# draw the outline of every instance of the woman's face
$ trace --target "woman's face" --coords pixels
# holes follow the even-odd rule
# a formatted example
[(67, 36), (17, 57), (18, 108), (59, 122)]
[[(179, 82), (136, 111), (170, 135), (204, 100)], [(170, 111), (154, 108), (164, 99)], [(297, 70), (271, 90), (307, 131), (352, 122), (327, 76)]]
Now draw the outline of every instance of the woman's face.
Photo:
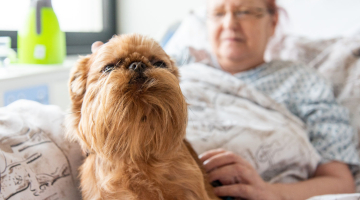
[[(264, 52), (269, 38), (273, 35), (277, 21), (277, 17), (268, 13), (265, 0), (208, 0), (207, 10), (208, 18), (207, 23), (211, 45), (213, 50), (217, 57), (220, 64), (226, 71), (234, 73), (248, 69), (263, 62)], [(241, 64), (235, 69), (230, 65), (236, 63)], [(242, 67), (243, 69), (238, 69)]]

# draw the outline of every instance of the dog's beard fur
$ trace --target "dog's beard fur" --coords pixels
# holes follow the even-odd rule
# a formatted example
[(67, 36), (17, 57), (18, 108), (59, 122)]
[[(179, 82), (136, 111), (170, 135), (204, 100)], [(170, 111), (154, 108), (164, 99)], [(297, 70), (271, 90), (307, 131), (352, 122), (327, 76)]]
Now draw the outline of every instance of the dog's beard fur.
[[(179, 73), (174, 63), (170, 58), (154, 40), (138, 35), (124, 35), (115, 37), (93, 54), (80, 59), (72, 72), (69, 85), (72, 104), (72, 113), (68, 118), (68, 137), (79, 142), (84, 152), (89, 154), (81, 168), (81, 186), (84, 199), (215, 199), (196, 161), (196, 155), (184, 139), (187, 120), (187, 106), (179, 86)], [(146, 66), (143, 71), (137, 72), (129, 67), (133, 62), (140, 62)], [(106, 66), (114, 66), (112, 71), (106, 72)], [(207, 195), (205, 188), (210, 191)]]

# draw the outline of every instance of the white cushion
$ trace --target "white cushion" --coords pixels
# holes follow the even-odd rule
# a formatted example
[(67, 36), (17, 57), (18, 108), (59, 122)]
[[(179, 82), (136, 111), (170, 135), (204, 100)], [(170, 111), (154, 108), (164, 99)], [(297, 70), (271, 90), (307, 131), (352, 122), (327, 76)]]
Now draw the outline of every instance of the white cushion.
[(77, 200), (82, 198), (79, 190), (78, 169), (83, 160), (79, 144), (71, 143), (64, 139), (64, 128), (62, 124), (65, 115), (58, 106), (53, 106), (43, 105), (36, 102), (25, 100), (19, 100), (5, 107), (0, 108), (0, 159), (1, 187), (0, 198), (5, 199), (30, 200), (56, 199)]

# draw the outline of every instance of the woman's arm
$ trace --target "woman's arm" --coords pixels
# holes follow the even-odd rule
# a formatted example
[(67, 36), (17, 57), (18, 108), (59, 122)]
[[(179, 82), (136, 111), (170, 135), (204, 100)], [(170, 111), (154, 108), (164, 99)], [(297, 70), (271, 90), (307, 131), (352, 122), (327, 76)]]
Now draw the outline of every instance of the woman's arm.
[(269, 185), (272, 191), (276, 192), (281, 198), (279, 199), (305, 199), (313, 196), (326, 194), (349, 193), (355, 193), (355, 187), (354, 180), (348, 166), (343, 163), (334, 161), (325, 164), (319, 165), (314, 175), (314, 177), (308, 180), (297, 183), (289, 184), (275, 184)]
[(250, 164), (239, 156), (231, 152), (220, 149), (217, 149), (206, 152), (200, 156), (200, 160), (204, 163), (204, 167), (209, 176), (209, 183), (218, 180), (224, 185), (214, 189), (216, 194), (219, 196), (226, 196), (239, 197), (249, 199), (292, 199), (290, 200), (299, 199), (306, 199), (313, 196), (327, 194), (348, 193), (355, 192), (354, 180), (348, 167), (346, 164), (338, 162), (330, 162), (319, 166), (316, 171), (314, 177), (308, 180), (296, 183), (286, 184), (270, 184), (265, 182)]

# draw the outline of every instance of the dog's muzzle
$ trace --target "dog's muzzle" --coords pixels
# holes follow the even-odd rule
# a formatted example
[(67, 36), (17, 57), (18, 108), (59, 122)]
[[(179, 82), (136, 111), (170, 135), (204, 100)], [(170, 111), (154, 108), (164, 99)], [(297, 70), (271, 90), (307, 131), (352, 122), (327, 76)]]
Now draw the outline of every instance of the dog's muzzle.
[(130, 64), (128, 68), (131, 71), (137, 72), (135, 73), (134, 73), (132, 78), (129, 83), (130, 84), (139, 84), (141, 85), (145, 83), (147, 79), (147, 78), (144, 73), (147, 67), (147, 65), (140, 61), (138, 61)]
[(147, 65), (142, 62), (134, 62), (129, 65), (129, 70), (132, 70), (138, 73), (143, 73), (147, 67)]

